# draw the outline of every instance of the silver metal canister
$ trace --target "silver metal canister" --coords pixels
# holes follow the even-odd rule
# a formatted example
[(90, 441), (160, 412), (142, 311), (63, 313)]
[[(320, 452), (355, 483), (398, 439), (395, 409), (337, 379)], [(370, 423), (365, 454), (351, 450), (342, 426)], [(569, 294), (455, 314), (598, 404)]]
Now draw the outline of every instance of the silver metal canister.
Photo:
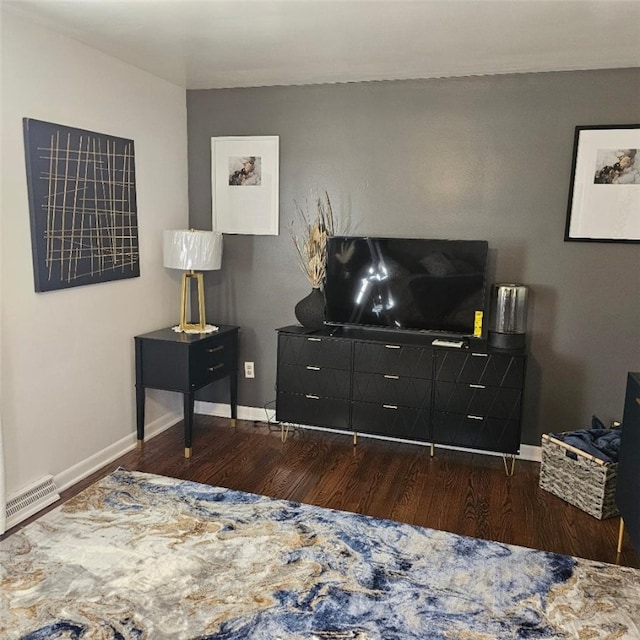
[(490, 321), (488, 333), (488, 342), (491, 347), (511, 350), (524, 348), (526, 343), (526, 320), (528, 289), (525, 285), (508, 283), (494, 285)]

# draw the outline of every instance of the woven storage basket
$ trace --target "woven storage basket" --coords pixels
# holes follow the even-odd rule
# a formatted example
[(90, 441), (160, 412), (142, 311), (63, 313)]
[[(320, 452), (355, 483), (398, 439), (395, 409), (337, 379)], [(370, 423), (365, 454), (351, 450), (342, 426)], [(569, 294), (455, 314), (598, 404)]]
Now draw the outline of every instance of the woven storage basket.
[[(548, 435), (542, 434), (542, 459), (539, 486), (600, 520), (619, 515), (615, 502), (616, 483), (618, 463), (607, 463)], [(568, 451), (576, 454), (576, 459), (567, 455)]]

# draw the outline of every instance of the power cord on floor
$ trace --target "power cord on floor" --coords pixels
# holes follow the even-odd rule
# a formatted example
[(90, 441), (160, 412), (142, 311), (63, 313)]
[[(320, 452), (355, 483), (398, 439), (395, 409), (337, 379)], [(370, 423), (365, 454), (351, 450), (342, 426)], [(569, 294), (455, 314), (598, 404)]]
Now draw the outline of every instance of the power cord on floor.
[[(282, 423), (271, 419), (269, 408), (271, 407), (275, 407), (275, 400), (271, 400), (266, 403), (263, 406), (265, 413), (267, 425), (270, 432), (279, 429), (280, 431), (281, 439), (282, 443), (286, 442), (290, 428), (297, 432), (298, 426), (291, 423)], [(272, 410), (274, 416), (276, 411)]]
[[(263, 405), (264, 413), (265, 411), (266, 422), (270, 431), (272, 430), (273, 425), (279, 424), (271, 419), (271, 414), (275, 415), (275, 400), (270, 400)], [(271, 407), (271, 412), (269, 411)]]

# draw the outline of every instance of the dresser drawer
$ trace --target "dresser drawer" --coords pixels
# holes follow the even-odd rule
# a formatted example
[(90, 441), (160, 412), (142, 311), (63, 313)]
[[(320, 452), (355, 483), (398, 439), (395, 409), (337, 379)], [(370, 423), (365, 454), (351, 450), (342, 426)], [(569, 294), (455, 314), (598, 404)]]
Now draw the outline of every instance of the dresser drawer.
[(521, 389), (506, 387), (488, 387), (483, 385), (438, 381), (434, 383), (435, 388), (434, 399), (434, 409), (440, 411), (461, 414), (469, 414), (490, 417), (519, 420), (521, 405)]
[(389, 404), (408, 407), (422, 407), (429, 406), (431, 393), (431, 380), (420, 378), (407, 378), (392, 374), (383, 374), (355, 372), (353, 380), (353, 401), (370, 402), (381, 404)]
[(391, 343), (378, 343), (356, 342), (354, 348), (354, 371), (359, 372), (380, 373), (385, 374), (428, 379), (432, 378), (432, 350), (428, 348), (402, 345)]
[(276, 419), (280, 422), (288, 422), (296, 424), (307, 424), (344, 430), (349, 430), (350, 402), (346, 400), (331, 398), (323, 398), (312, 394), (302, 395), (286, 393), (277, 393), (276, 412)]
[(354, 402), (352, 406), (352, 427), (355, 432), (366, 433), (413, 440), (429, 441), (429, 411), (416, 408), (404, 407), (387, 404), (379, 404), (359, 402)]
[(435, 411), (432, 414), (433, 441), (442, 444), (512, 454), (518, 453), (520, 446), (520, 424), (518, 420), (503, 420), (496, 418), (484, 418), (480, 416), (455, 414)]
[(436, 357), (436, 379), (444, 381), (480, 384), (487, 386), (522, 388), (524, 382), (525, 358), (521, 356), (512, 356), (508, 355), (438, 350)]
[(348, 340), (343, 340), (338, 338), (297, 335), (292, 335), (281, 333), (278, 339), (278, 363), (307, 366), (328, 367), (336, 369), (350, 370), (351, 366), (352, 343)]
[(324, 398), (338, 398), (348, 400), (350, 392), (350, 372), (346, 370), (323, 368), (311, 365), (305, 366), (296, 365), (280, 364), (278, 372), (277, 388), (287, 393), (306, 395), (307, 394), (315, 395)]

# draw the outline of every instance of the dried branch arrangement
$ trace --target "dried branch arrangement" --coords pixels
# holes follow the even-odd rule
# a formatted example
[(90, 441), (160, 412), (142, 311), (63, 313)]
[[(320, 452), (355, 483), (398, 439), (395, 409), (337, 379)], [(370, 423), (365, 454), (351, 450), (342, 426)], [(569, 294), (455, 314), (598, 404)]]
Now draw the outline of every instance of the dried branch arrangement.
[(325, 190), (323, 197), (319, 196), (315, 199), (315, 211), (310, 211), (308, 205), (305, 209), (296, 202), (295, 204), (299, 222), (302, 228), (300, 233), (297, 233), (295, 219), (291, 224), (290, 231), (300, 267), (313, 288), (321, 288), (324, 283), (326, 271), (326, 252), (327, 238), (335, 234), (336, 227), (334, 215), (329, 196)]

